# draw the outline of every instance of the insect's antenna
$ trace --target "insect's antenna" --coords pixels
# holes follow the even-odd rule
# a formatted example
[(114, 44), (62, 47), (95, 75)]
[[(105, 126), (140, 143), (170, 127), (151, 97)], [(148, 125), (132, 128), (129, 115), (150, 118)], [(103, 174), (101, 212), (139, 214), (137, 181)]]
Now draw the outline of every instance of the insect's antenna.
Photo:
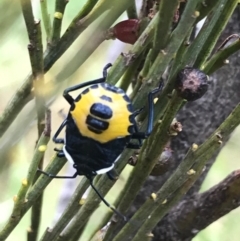
[(110, 208), (113, 212), (119, 216), (126, 222), (129, 220), (122, 214), (108, 203), (104, 198), (99, 192), (93, 184), (91, 178), (90, 181), (89, 179), (90, 183), (91, 186), (100, 198), (105, 204), (106, 206)]

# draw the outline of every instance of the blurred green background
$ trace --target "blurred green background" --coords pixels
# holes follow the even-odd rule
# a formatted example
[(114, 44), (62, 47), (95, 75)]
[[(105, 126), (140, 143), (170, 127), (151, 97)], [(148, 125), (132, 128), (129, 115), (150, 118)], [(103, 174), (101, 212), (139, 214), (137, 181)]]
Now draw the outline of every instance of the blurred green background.
[[(0, 169), (0, 228), (2, 228), (11, 213), (13, 205), (12, 198), (17, 192), (21, 184), (21, 180), (25, 177), (32, 155), (37, 136), (36, 120), (31, 121), (34, 114), (34, 106), (31, 101), (0, 141), (0, 152), (1, 156)], [(0, 5), (0, 97), (0, 112), (2, 112), (7, 103), (11, 98), (16, 89), (22, 84), (24, 79), (30, 71), (30, 65), (27, 47), (28, 42), (28, 38), (20, 8), (19, 1), (9, 0), (1, 0)], [(89, 59), (67, 81), (63, 82), (62, 89), (77, 82), (93, 79), (101, 76), (102, 68), (107, 62), (113, 62), (121, 52), (129, 47), (116, 40), (103, 42)], [(239, 165), (240, 147), (240, 128), (238, 128), (220, 154), (217, 161), (214, 165), (204, 183), (202, 191), (206, 190), (216, 184), (228, 175), (232, 171), (238, 169)], [(238, 218), (240, 214), (240, 210), (237, 209), (214, 223), (200, 233), (193, 241), (239, 241), (240, 231), (238, 227)], [(63, 180), (53, 180), (44, 193), (44, 201), (41, 233), (52, 224), (55, 215), (55, 211), (63, 183)], [(61, 58), (46, 75), (45, 81), (48, 82), (53, 79), (62, 70), (68, 74), (69, 70), (65, 69), (65, 64), (70, 62), (72, 57), (86, 39), (91, 41), (91, 28), (89, 28), (71, 47)], [(50, 106), (52, 113), (52, 131), (53, 133), (60, 124), (62, 120), (58, 113), (62, 109), (67, 113), (68, 105), (59, 93), (59, 96)], [(28, 213), (9, 237), (7, 241), (25, 240), (26, 232), (30, 222)], [(77, 1), (75, 0), (68, 3), (63, 24), (63, 32), (73, 18), (79, 10), (85, 1)], [(108, 202), (113, 203), (120, 189), (122, 187), (132, 167), (127, 167), (117, 184), (107, 197)], [(96, 216), (92, 220), (91, 225), (88, 226), (83, 236), (87, 239), (89, 232), (94, 226), (103, 214), (107, 212), (107, 208), (102, 205)], [(46, 154), (45, 165), (53, 154), (53, 149), (54, 145), (50, 143)], [(33, 1), (36, 18), (41, 18), (39, 7), (39, 1)], [(53, 0), (49, 7), (49, 11), (52, 17), (53, 8)], [(46, 37), (43, 30), (43, 39), (44, 45)], [(76, 185), (79, 181), (75, 180)], [(88, 45), (83, 47), (87, 49)]]

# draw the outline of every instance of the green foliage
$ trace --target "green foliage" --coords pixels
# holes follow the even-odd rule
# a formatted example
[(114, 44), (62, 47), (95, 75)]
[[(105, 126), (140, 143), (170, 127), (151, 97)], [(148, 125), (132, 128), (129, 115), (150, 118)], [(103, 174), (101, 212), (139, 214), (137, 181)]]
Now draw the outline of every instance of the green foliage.
[[(0, 12), (6, 11), (7, 21), (0, 21), (2, 32), (1, 49), (7, 70), (12, 69), (12, 75), (5, 73), (3, 69), (1, 78), (9, 81), (1, 82), (2, 94), (0, 125), (1, 168), (5, 173), (6, 182), (19, 177), (16, 169), (20, 168), (22, 177), (26, 176), (18, 190), (19, 181), (14, 180), (14, 206), (11, 213), (3, 213), (10, 216), (0, 231), (0, 241), (6, 240), (15, 230), (26, 224), (26, 217), (31, 211), (31, 219), (27, 239), (33, 241), (60, 240), (59, 235), (62, 234), (64, 240), (90, 240), (112, 218), (112, 213), (106, 212), (98, 214), (102, 217), (95, 227), (90, 227), (96, 216), (91, 216), (101, 202), (92, 189), (83, 205), (78, 203), (89, 186), (87, 178), (82, 178), (63, 213), (50, 230), (46, 229), (51, 223), (50, 215), (44, 218), (40, 229), (41, 213), (42, 207), (53, 214), (56, 200), (46, 188), (52, 180), (46, 176), (34, 175), (38, 167), (42, 168), (46, 166), (45, 171), (54, 174), (59, 173), (67, 160), (54, 156), (49, 160), (53, 152), (53, 144), (49, 143), (51, 118), (46, 110), (46, 106), (60, 110), (65, 103), (59, 101), (61, 107), (52, 104), (64, 87), (72, 82), (97, 77), (105, 63), (111, 43), (106, 39), (109, 28), (127, 16), (137, 16), (135, 1), (119, 0), (89, 0), (76, 2), (63, 0), (55, 0), (55, 4), (43, 0), (36, 6), (29, 0), (20, 0), (21, 9), (12, 2), (3, 0), (0, 4)], [(176, 77), (180, 70), (189, 65), (210, 74), (224, 65), (222, 61), (240, 49), (237, 41), (213, 54), (216, 43), (238, 2), (237, 0), (204, 1), (204, 8), (201, 0), (189, 0), (180, 4), (178, 0), (162, 1), (145, 15), (144, 3), (138, 16), (141, 16), (139, 37), (133, 46), (126, 46), (128, 52), (123, 54), (115, 49), (117, 58), (110, 70), (107, 81), (112, 84), (119, 84), (129, 92), (136, 109), (146, 105), (147, 94), (158, 85), (160, 79), (168, 68), (168, 75), (163, 92), (159, 96), (155, 106), (154, 129), (152, 134), (144, 143), (139, 155), (137, 164), (132, 171), (125, 171), (116, 185), (104, 175), (95, 179), (95, 185), (103, 195), (114, 193), (116, 206), (119, 211), (126, 214), (138, 192), (151, 172), (167, 144), (176, 133), (171, 135), (172, 122), (177, 113), (186, 102), (176, 90)], [(191, 148), (177, 169), (161, 188), (143, 204), (128, 223), (121, 229), (121, 223), (111, 223), (103, 241), (119, 241), (136, 234), (133, 240), (150, 240), (151, 236), (148, 235), (169, 210), (176, 204), (199, 177), (206, 163), (240, 123), (240, 106), (238, 105), (215, 132), (198, 148)], [(120, 174), (125, 167), (133, 151), (126, 150), (115, 167)], [(197, 37), (188, 45), (193, 28), (205, 16), (206, 22)], [(16, 159), (19, 163), (24, 159), (31, 160), (28, 171), (11, 161)], [(146, 125), (147, 112), (142, 112), (138, 120), (143, 131)], [(53, 113), (52, 124), (54, 131), (62, 119)], [(12, 49), (18, 36), (18, 51), (10, 55), (6, 50)], [(26, 71), (30, 66), (32, 72), (23, 80)], [(22, 139), (21, 148), (15, 144), (18, 139)], [(41, 200), (44, 189), (49, 193)], [(115, 190), (119, 185), (123, 188), (121, 192)], [(12, 62), (7, 63), (12, 59), (17, 59), (13, 66)], [(59, 189), (60, 182), (53, 182)], [(1, 198), (1, 202), (6, 198), (5, 194)], [(27, 55), (27, 42), (30, 60)], [(43, 159), (49, 164), (44, 166)], [(37, 145), (33, 144), (37, 139)]]

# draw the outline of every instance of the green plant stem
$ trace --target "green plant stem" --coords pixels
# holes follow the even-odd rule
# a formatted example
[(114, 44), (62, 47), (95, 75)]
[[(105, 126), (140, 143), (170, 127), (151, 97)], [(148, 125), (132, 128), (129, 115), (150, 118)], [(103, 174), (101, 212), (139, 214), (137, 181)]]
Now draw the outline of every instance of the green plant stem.
[[(100, 199), (94, 191), (95, 190), (91, 190), (86, 201), (79, 211), (75, 215), (74, 219), (58, 238), (57, 237), (56, 241), (64, 240), (68, 240), (80, 229), (86, 224), (89, 219), (91, 215), (98, 206), (101, 201)], [(108, 191), (115, 182), (114, 181), (108, 182), (102, 182), (99, 180), (95, 185), (97, 189), (98, 189), (102, 196), (106, 195)], [(107, 178), (105, 174), (103, 177)]]
[[(28, 47), (30, 59), (32, 70), (34, 91), (35, 95), (35, 100), (37, 113), (38, 125), (38, 131), (39, 139), (44, 129), (45, 102), (44, 98), (43, 89), (44, 82), (43, 63), (43, 50), (42, 41), (41, 28), (40, 21), (34, 20), (33, 12), (32, 10), (31, 1), (21, 0), (21, 4), (23, 16), (25, 21), (29, 38), (29, 42)], [(31, 223), (31, 227), (28, 232), (28, 240), (35, 241), (37, 237), (41, 217), (42, 197), (40, 197), (34, 205), (32, 210)], [(43, 155), (38, 163), (38, 167), (41, 168), (43, 160)]]
[(68, 241), (79, 241), (80, 239), (80, 237), (86, 226), (85, 224), (84, 226), (75, 233), (76, 234), (72, 236)]
[[(82, 44), (82, 47), (78, 50), (70, 61), (66, 63), (66, 64), (62, 70), (57, 74), (56, 78), (56, 82), (60, 82), (65, 80), (67, 78), (79, 68), (82, 64), (96, 49), (101, 43), (105, 41), (106, 37), (105, 34), (106, 30), (110, 28), (110, 27), (117, 19), (126, 9), (129, 5), (130, 4), (128, 0), (122, 0), (120, 5), (116, 4), (113, 5), (111, 9), (111, 14), (105, 14), (104, 16), (92, 32), (91, 40), (90, 42), (88, 38), (86, 38)], [(67, 69), (68, 71), (65, 70)]]
[[(221, 18), (222, 8), (226, 4), (227, 0), (221, 0), (217, 3), (219, 7), (216, 7), (217, 10), (211, 13), (211, 16), (207, 18), (204, 25), (197, 36), (194, 40), (191, 45), (187, 47), (187, 51), (182, 55), (180, 60), (180, 55), (177, 55), (177, 59), (175, 59), (173, 67), (173, 70), (169, 78), (171, 83), (176, 76), (180, 69), (184, 67), (188, 64), (189, 65), (193, 65), (193, 64), (196, 60), (203, 49), (206, 41), (209, 45), (213, 46), (212, 45), (212, 41), (216, 40), (212, 38), (212, 33), (215, 32), (217, 19)], [(195, 64), (195, 67), (197, 68), (201, 67)]]
[(40, 0), (40, 4), (42, 17), (43, 22), (47, 38), (47, 41), (49, 41), (51, 36), (52, 29), (51, 28), (50, 16), (48, 12), (48, 5), (47, 0)]
[[(142, 105), (142, 99), (146, 98), (149, 92), (158, 85), (159, 80), (163, 74), (166, 68), (174, 57), (188, 33), (187, 29), (191, 28), (194, 23), (196, 19), (195, 12), (196, 7), (200, 0), (193, 1), (188, 1), (179, 23), (175, 30), (173, 31), (169, 40), (169, 43), (164, 50), (161, 50), (150, 69), (147, 76), (146, 76), (144, 85), (140, 92), (137, 96), (133, 103), (136, 108), (140, 108)], [(168, 94), (172, 91), (174, 87), (172, 81), (171, 83), (167, 83), (163, 91), (160, 96), (161, 102), (163, 97), (167, 97)], [(166, 104), (167, 100), (164, 103)]]
[(209, 57), (221, 33), (225, 27), (227, 23), (238, 3), (238, 0), (223, 0), (225, 1), (221, 1), (221, 3), (218, 8), (218, 12), (217, 10), (212, 17), (212, 18), (208, 24), (212, 26), (211, 31), (208, 32), (208, 36), (207, 37), (208, 41), (204, 41), (201, 49), (198, 54), (194, 64), (194, 67), (200, 68), (201, 69)]
[(229, 57), (240, 49), (240, 41), (238, 38), (238, 40), (231, 44), (225, 48), (220, 50), (216, 53), (205, 63), (203, 67), (203, 71), (208, 74), (211, 74), (221, 67), (226, 64), (225, 62), (227, 59)]
[(169, 139), (168, 129), (172, 121), (180, 107), (182, 103), (182, 99), (178, 96), (176, 91), (169, 103), (164, 116), (160, 123), (154, 128), (153, 133), (144, 143), (139, 156), (137, 164), (132, 172), (123, 194), (122, 199), (119, 206), (119, 210), (124, 213), (129, 207), (137, 194), (141, 186), (150, 173), (155, 164), (156, 159), (161, 153), (165, 145)]
[(47, 229), (40, 240), (41, 241), (45, 241), (52, 240), (58, 236), (59, 236), (62, 230), (66, 227), (73, 217), (79, 210), (81, 207), (80, 201), (82, 196), (85, 192), (89, 186), (89, 181), (87, 178), (83, 177), (76, 189), (72, 197), (63, 213), (54, 227), (50, 229), (51, 228), (47, 228)]
[[(43, 199), (43, 195), (42, 193), (32, 207), (31, 218), (31, 224), (27, 232), (27, 240), (32, 241), (37, 240), (41, 219), (42, 203)], [(45, 121), (41, 120), (41, 117), (38, 113), (38, 130), (40, 133), (42, 126), (46, 129), (42, 132), (44, 133), (48, 133), (48, 137), (50, 138), (51, 124), (51, 114), (50, 110), (46, 110), (46, 114)], [(35, 166), (35, 173), (34, 178), (32, 182), (33, 185), (39, 177), (40, 176), (38, 172), (36, 172), (37, 168)], [(43, 165), (44, 155), (43, 155), (38, 163), (38, 168), (42, 169)], [(41, 110), (44, 110), (44, 106), (37, 106), (37, 108), (41, 107)], [(37, 95), (36, 97), (36, 103), (37, 101)], [(41, 95), (39, 98), (40, 98), (41, 101)], [(36, 93), (36, 88), (35, 91)]]
[(46, 117), (47, 121), (46, 127), (44, 131), (39, 139), (34, 152), (32, 161), (31, 162), (26, 179), (22, 180), (22, 185), (17, 195), (17, 199), (15, 203), (14, 209), (13, 211), (15, 217), (16, 213), (20, 213), (20, 212), (22, 205), (25, 201), (26, 194), (29, 188), (33, 182), (35, 175), (37, 171), (38, 165), (44, 155), (47, 145), (50, 139), (50, 125), (51, 127), (50, 120), (50, 111)]
[(63, 18), (66, 5), (69, 2), (65, 0), (56, 0), (55, 7), (55, 11), (54, 15), (53, 24), (51, 40), (51, 44), (54, 45), (60, 38), (61, 33), (62, 21)]
[[(77, 23), (84, 17), (89, 13), (94, 6), (98, 0), (89, 0), (84, 6), (76, 17), (70, 25), (70, 31), (67, 30), (63, 36), (55, 46), (55, 50), (51, 49), (51, 51), (47, 51), (46, 55), (44, 59), (44, 71), (47, 72), (52, 66), (61, 56), (83, 30), (89, 26), (82, 25), (78, 26)], [(33, 76), (30, 74), (25, 80), (21, 87), (17, 90), (13, 97), (8, 104), (0, 117), (0, 137), (2, 136), (11, 124), (18, 114), (23, 108), (26, 103), (31, 92)], [(98, 16), (96, 13), (92, 19), (93, 22)], [(103, 9), (96, 9), (97, 12)], [(28, 0), (22, 0), (23, 2)]]
[[(232, 132), (240, 123), (240, 103), (236, 107), (215, 132), (194, 152), (189, 152), (185, 159), (181, 162), (179, 166), (172, 176), (166, 181), (162, 187), (156, 194), (156, 198), (149, 198), (134, 215), (131, 220), (131, 222), (127, 223), (117, 236), (112, 241), (118, 241), (123, 240), (131, 234), (138, 230), (139, 226), (143, 221), (148, 219), (149, 213), (157, 213), (154, 215), (155, 221), (151, 227), (152, 228), (156, 225), (168, 210), (164, 211), (164, 201), (168, 201), (170, 195), (177, 191), (185, 182), (189, 181), (189, 175), (193, 175), (193, 181), (197, 180), (197, 179), (202, 172), (201, 171), (206, 163), (217, 150), (221, 147), (222, 141), (228, 140), (226, 139)], [(160, 212), (160, 218), (156, 218), (158, 209), (159, 205), (162, 206), (162, 212)], [(191, 169), (187, 172), (186, 172), (189, 168), (191, 164)], [(131, 223), (135, 223), (134, 227)]]
[[(174, 88), (175, 80), (177, 74), (185, 65), (193, 63), (203, 49), (204, 47), (208, 48), (208, 46), (213, 46), (212, 41), (215, 42), (215, 37), (212, 37), (212, 33), (216, 31), (216, 29), (221, 29), (226, 23), (226, 18), (221, 15), (223, 12), (222, 8), (227, 9), (228, 4), (231, 4), (226, 0), (222, 0), (214, 4), (219, 4), (220, 8), (220, 10), (214, 12), (212, 17), (210, 21), (203, 27), (197, 37), (192, 44), (188, 47), (184, 55), (179, 59), (177, 54), (177, 57), (179, 61), (175, 61), (168, 81), (162, 93), (160, 94), (159, 98), (161, 101), (156, 102), (155, 109), (157, 113), (159, 113), (158, 117), (162, 117), (161, 116), (165, 109), (168, 101), (168, 95), (172, 90)], [(200, 68), (200, 66), (195, 65), (196, 68)], [(218, 23), (218, 27), (216, 28), (216, 23)], [(214, 36), (218, 35), (214, 33)], [(178, 38), (176, 34), (175, 38)], [(205, 64), (201, 67), (203, 68)], [(188, 29), (190, 28), (185, 28)]]
[(130, 0), (132, 1), (131, 5), (127, 8), (127, 15), (129, 19), (138, 19), (136, 6), (135, 1), (136, 0)]
[[(17, 225), (25, 214), (29, 209), (36, 201), (43, 191), (51, 181), (52, 179), (46, 176), (42, 175), (41, 175), (36, 182), (32, 187), (27, 194), (26, 198), (27, 202), (24, 202), (21, 208), (20, 213), (19, 215), (11, 215), (9, 219), (4, 227), (0, 232), (0, 241), (4, 241), (9, 235), (12, 231)], [(55, 175), (61, 170), (63, 166), (66, 162), (66, 158), (59, 158), (55, 156), (54, 155), (53, 159), (46, 168), (45, 171), (54, 175)]]
[(176, 11), (179, 4), (179, 0), (171, 0), (169, 1), (160, 1), (159, 12), (157, 23), (154, 36), (152, 54), (152, 59), (150, 60), (154, 61), (160, 51), (160, 50), (165, 48), (170, 37), (173, 19)]
[[(151, 136), (144, 142), (143, 146), (139, 155), (137, 164), (133, 170), (126, 184), (122, 194), (122, 198), (118, 207), (119, 211), (124, 214), (128, 209), (131, 205), (133, 201), (140, 189), (142, 185), (151, 172), (155, 164), (158, 157), (161, 153), (164, 148), (170, 137), (168, 131), (170, 125), (173, 119), (180, 107), (183, 101), (179, 96), (175, 93), (169, 103), (167, 108), (166, 113), (160, 123), (157, 124), (154, 129)], [(110, 225), (106, 234), (104, 241), (111, 241), (116, 234), (116, 230), (121, 226), (120, 222)]]
[(133, 78), (137, 71), (139, 66), (141, 63), (143, 59), (144, 55), (144, 53), (142, 53), (137, 59), (126, 71), (123, 77), (122, 78), (121, 82), (119, 87), (125, 91), (126, 92), (133, 79)]
[[(153, 207), (156, 203), (165, 209), (166, 207), (170, 208), (168, 203), (168, 205), (163, 204), (169, 202), (173, 205), (174, 204), (173, 200), (169, 200), (169, 196), (174, 199), (174, 201), (177, 201), (174, 195), (176, 191), (181, 191), (178, 195), (179, 199), (182, 192), (181, 186), (187, 181), (189, 177), (188, 172), (193, 164), (193, 159), (195, 156), (194, 152), (195, 152), (194, 148), (191, 148), (184, 159), (180, 164), (177, 169), (174, 173), (166, 182), (162, 187), (155, 195), (156, 197), (153, 198), (153, 194), (141, 207), (134, 215), (129, 223), (127, 223), (124, 227), (119, 233), (113, 240), (115, 241), (124, 240), (126, 236), (133, 235), (141, 226), (145, 220), (152, 220), (152, 214), (155, 221), (158, 213), (154, 214), (156, 210), (157, 206)], [(145, 241), (146, 234), (145, 232), (143, 238)], [(149, 225), (148, 221), (145, 222)], [(168, 210), (163, 210), (166, 211)]]
[(216, 8), (217, 8), (217, 4), (219, 3), (219, 0), (205, 0), (205, 1), (200, 3), (198, 6), (197, 11), (199, 11), (200, 14), (198, 18), (197, 17), (197, 22), (201, 20), (205, 17), (212, 11)]
[(111, 84), (116, 84), (121, 77), (129, 66), (134, 63), (139, 56), (147, 47), (150, 41), (152, 40), (153, 36), (154, 29), (156, 25), (158, 14), (159, 13), (157, 13), (138, 39), (132, 47), (129, 52), (125, 54), (121, 54), (117, 59), (112, 67), (109, 72), (109, 74), (107, 78), (107, 82)]
[[(135, 236), (132, 240), (133, 241), (146, 241), (151, 240), (153, 239), (149, 239), (149, 235), (153, 229), (157, 224), (169, 211), (182, 197), (191, 187), (199, 176), (199, 175), (194, 174), (196, 175), (193, 175), (189, 176), (187, 181), (182, 185), (173, 193), (169, 196), (167, 201), (165, 204), (165, 202), (158, 206), (149, 216), (150, 218), (147, 219), (141, 227)], [(195, 171), (201, 174), (203, 169), (199, 168), (200, 169)]]
[(144, 82), (143, 76), (146, 76), (149, 70), (151, 63), (152, 49), (150, 49), (147, 54), (144, 64), (144, 65), (142, 69), (138, 75), (136, 83), (130, 96), (131, 99), (134, 99), (136, 96), (138, 92), (140, 87), (141, 87), (143, 80)]

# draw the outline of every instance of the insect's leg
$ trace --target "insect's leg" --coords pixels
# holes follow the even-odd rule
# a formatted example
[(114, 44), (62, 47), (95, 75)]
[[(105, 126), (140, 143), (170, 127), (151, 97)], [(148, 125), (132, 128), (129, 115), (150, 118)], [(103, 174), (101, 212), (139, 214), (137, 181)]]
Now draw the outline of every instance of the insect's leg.
[[(140, 149), (142, 145), (142, 138), (137, 137), (137, 138), (130, 137), (132, 138), (130, 139), (136, 139), (138, 140), (138, 144), (136, 143), (131, 143), (131, 142), (127, 144), (126, 148), (133, 149)], [(138, 133), (139, 133), (139, 131), (136, 121), (134, 123), (134, 127), (135, 133), (133, 134)], [(142, 110), (141, 108), (140, 112)]]
[(116, 170), (114, 168), (108, 172), (107, 173), (108, 178), (111, 180), (116, 181), (117, 180), (119, 176)]
[(77, 172), (72, 176), (59, 176), (48, 173), (43, 171), (39, 169), (37, 171), (43, 174), (44, 175), (45, 175), (51, 178), (67, 179), (72, 179), (77, 177), (78, 176)]
[(154, 110), (154, 95), (160, 91), (162, 90), (163, 86), (163, 81), (161, 81), (158, 87), (154, 89), (150, 92), (149, 91), (148, 98), (148, 110), (149, 108), (148, 122), (146, 132), (139, 132), (139, 131), (132, 134), (132, 139), (146, 139), (151, 133), (153, 128)]
[(71, 106), (74, 102), (74, 100), (72, 96), (68, 94), (70, 93), (68, 92), (74, 91), (87, 86), (95, 84), (101, 83), (106, 81), (107, 73), (107, 69), (112, 66), (110, 63), (106, 65), (103, 69), (103, 77), (98, 79), (93, 80), (83, 83), (70, 87), (64, 90), (63, 95), (63, 96)]
[(60, 133), (64, 127), (65, 127), (67, 123), (67, 119), (65, 119), (60, 126), (56, 132), (53, 137), (53, 142), (60, 144), (64, 144), (64, 139), (60, 138), (57, 138)]
[(99, 192), (93, 184), (92, 179), (93, 178), (89, 178), (90, 184), (91, 186), (99, 197), (104, 203), (107, 207), (108, 207), (116, 214), (121, 217), (124, 221), (128, 221), (127, 217), (126, 217), (113, 207), (109, 204)]
[(55, 149), (53, 150), (57, 152), (57, 156), (61, 158), (65, 157), (65, 155), (63, 151), (63, 150), (57, 148), (53, 148)]

